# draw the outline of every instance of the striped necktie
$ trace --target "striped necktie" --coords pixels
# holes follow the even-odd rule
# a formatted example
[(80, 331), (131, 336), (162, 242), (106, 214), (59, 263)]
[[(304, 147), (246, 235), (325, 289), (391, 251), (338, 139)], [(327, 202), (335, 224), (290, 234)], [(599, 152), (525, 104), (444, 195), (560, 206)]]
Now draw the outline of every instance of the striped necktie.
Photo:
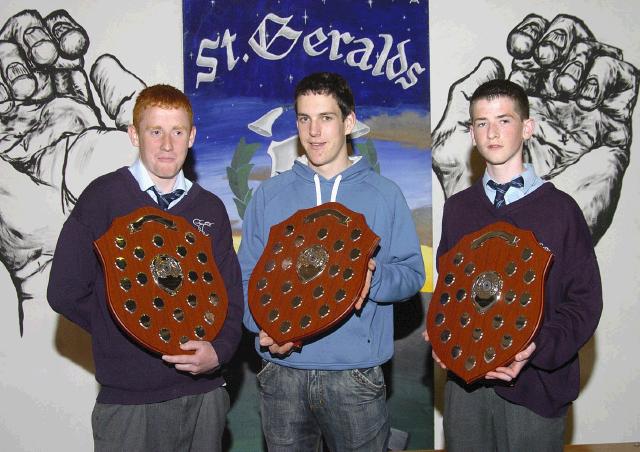
[(496, 191), (496, 195), (494, 201), (494, 205), (497, 209), (505, 205), (505, 195), (509, 188), (513, 186), (514, 187), (520, 188), (524, 187), (524, 180), (522, 176), (520, 176), (507, 183), (503, 184), (499, 184), (492, 180), (487, 181), (487, 185)]
[(160, 194), (158, 190), (157, 190), (155, 186), (151, 186), (150, 189), (155, 193), (159, 207), (164, 210), (167, 210), (169, 206), (172, 202), (180, 197), (185, 191), (181, 189), (177, 189), (172, 192), (165, 194)]

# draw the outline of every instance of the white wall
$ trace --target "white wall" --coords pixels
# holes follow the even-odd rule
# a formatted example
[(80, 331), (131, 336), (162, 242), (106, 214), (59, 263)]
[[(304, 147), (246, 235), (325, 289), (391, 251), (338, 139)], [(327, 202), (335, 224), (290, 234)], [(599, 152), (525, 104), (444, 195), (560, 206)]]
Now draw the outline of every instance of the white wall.
[[(640, 150), (640, 139), (636, 136), (640, 130), (640, 113), (637, 105), (633, 121), (635, 137), (631, 150), (631, 163), (627, 170), (618, 207), (612, 225), (596, 248), (603, 279), (604, 311), (596, 336), (581, 353), (583, 372), (583, 390), (571, 412), (569, 442), (576, 444), (638, 441), (640, 437), (639, 386), (640, 365), (635, 350), (640, 342), (640, 312), (636, 303), (640, 288), (640, 279), (637, 275), (640, 262), (640, 250), (638, 235), (640, 231), (640, 213), (637, 206), (640, 193), (639, 166), (637, 154)], [(558, 13), (570, 14), (581, 18), (598, 40), (622, 49), (627, 62), (640, 68), (640, 30), (637, 19), (640, 15), (640, 3), (622, 0), (613, 1), (579, 0), (545, 0), (533, 2), (516, 2), (505, 0), (477, 0), (473, 2), (431, 0), (430, 5), (430, 60), (432, 129), (442, 117), (450, 85), (473, 70), (481, 57), (492, 56), (501, 61), (508, 73), (511, 59), (505, 50), (508, 32), (529, 13), (535, 13), (552, 20)], [(433, 174), (434, 250), (440, 237), (443, 194), (437, 179)], [(443, 372), (436, 368), (437, 382), (436, 447), (442, 447), (442, 399)]]
[[(13, 286), (4, 267), (0, 264), (0, 285), (5, 314), (0, 317), (0, 440), (2, 450), (21, 451), (51, 450), (78, 451), (93, 450), (90, 416), (98, 387), (93, 376), (88, 336), (67, 321), (62, 320), (50, 309), (44, 298), (25, 302), (25, 335), (20, 338), (17, 319), (17, 300)], [(4, 0), (0, 5), (0, 27), (11, 16), (25, 9), (36, 9), (43, 17), (57, 9), (66, 9), (76, 21), (86, 29), (90, 39), (90, 46), (84, 62), (87, 72), (98, 56), (108, 52), (117, 57), (123, 65), (148, 84), (166, 82), (182, 87), (182, 27), (181, 4), (180, 0), (118, 0), (100, 1)], [(24, 209), (36, 208), (37, 203), (24, 199)], [(47, 222), (46, 216), (37, 221)]]
[[(7, 274), (0, 265), (0, 285), (5, 312), (0, 321), (0, 440), (3, 450), (92, 450), (90, 415), (96, 391), (87, 336), (68, 322), (60, 321), (43, 299), (25, 303), (25, 336), (20, 338), (17, 323), (17, 298)], [(573, 410), (573, 443), (609, 442), (640, 440), (638, 384), (639, 364), (634, 349), (640, 341), (639, 315), (634, 302), (640, 290), (640, 280), (634, 272), (640, 265), (640, 253), (637, 237), (640, 228), (638, 164), (634, 154), (640, 140), (633, 148), (619, 206), (611, 228), (597, 247), (604, 280), (605, 308), (598, 332), (587, 354), (594, 362), (583, 391)], [(600, 40), (623, 49), (627, 61), (640, 68), (640, 33), (636, 20), (640, 12), (640, 3), (622, 0), (605, 2), (589, 1), (546, 0), (528, 4), (506, 1), (461, 2), (432, 0), (430, 6), (432, 113), (434, 127), (443, 112), (450, 83), (472, 70), (480, 56), (491, 55), (507, 64), (509, 60), (505, 47), (506, 35), (527, 13), (535, 12), (550, 18), (561, 12), (572, 13), (582, 18)], [(148, 84), (165, 81), (182, 87), (181, 45), (183, 41), (180, 0), (120, 0), (98, 1), (4, 0), (0, 6), (0, 22), (26, 8), (38, 10), (43, 16), (56, 9), (65, 9), (87, 29), (91, 42), (85, 63), (88, 69), (98, 56), (106, 52), (113, 54), (130, 70)], [(439, 238), (442, 193), (434, 175), (434, 238)], [(435, 426), (441, 442), (441, 421), (438, 416)], [(636, 111), (633, 127), (638, 130), (640, 118)], [(442, 17), (456, 18), (444, 21)]]

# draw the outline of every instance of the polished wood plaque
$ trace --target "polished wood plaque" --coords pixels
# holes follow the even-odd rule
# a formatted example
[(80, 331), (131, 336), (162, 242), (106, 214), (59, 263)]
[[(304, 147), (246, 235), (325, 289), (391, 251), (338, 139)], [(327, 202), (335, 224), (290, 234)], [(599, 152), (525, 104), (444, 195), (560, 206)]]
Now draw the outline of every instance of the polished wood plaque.
[(248, 287), (248, 299), (251, 312), (258, 326), (280, 345), (289, 342), (300, 344), (305, 340), (315, 337), (336, 325), (351, 313), (364, 287), (369, 261), (376, 249), (380, 239), (367, 225), (363, 214), (351, 211), (340, 203), (330, 202), (313, 208), (300, 210), (289, 218), (271, 228), (268, 242), (252, 273)]
[(109, 308), (115, 320), (130, 337), (146, 348), (156, 353), (173, 355), (194, 353), (181, 350), (179, 345), (190, 340), (212, 341), (222, 328), (227, 312), (228, 300), (225, 286), (212, 255), (210, 239), (199, 232), (183, 218), (152, 207), (145, 207), (114, 220), (109, 230), (93, 243), (104, 270)]
[(440, 257), (438, 281), (430, 303), (427, 315), (427, 330), (434, 352), (448, 368), (467, 383), (480, 379), (488, 372), (512, 362), (516, 354), (525, 348), (533, 338), (541, 323), (544, 301), (544, 284), (547, 270), (552, 260), (552, 254), (537, 242), (532, 232), (518, 228), (506, 222), (497, 222), (471, 234), (466, 235), (448, 252)]

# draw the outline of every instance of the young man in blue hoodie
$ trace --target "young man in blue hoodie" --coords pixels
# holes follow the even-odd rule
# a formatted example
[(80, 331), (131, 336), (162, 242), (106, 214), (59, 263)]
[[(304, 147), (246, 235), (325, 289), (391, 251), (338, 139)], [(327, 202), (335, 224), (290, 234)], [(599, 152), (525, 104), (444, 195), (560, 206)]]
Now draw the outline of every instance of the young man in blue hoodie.
[(263, 430), (269, 451), (318, 450), (322, 437), (332, 451), (386, 451), (389, 429), (385, 383), (380, 365), (389, 360), (393, 353), (393, 302), (405, 300), (419, 291), (425, 277), (419, 243), (411, 213), (399, 188), (392, 182), (376, 173), (364, 157), (348, 155), (347, 139), (356, 121), (353, 95), (347, 83), (341, 76), (331, 73), (314, 73), (302, 79), (296, 87), (295, 104), (299, 139), (306, 154), (296, 160), (292, 169), (264, 182), (255, 192), (244, 217), (242, 241), (239, 254), (245, 290), (255, 265), (265, 248), (271, 226), (281, 222), (299, 210), (334, 200), (364, 215), (369, 227), (381, 238), (377, 255), (370, 261), (366, 285), (356, 307), (358, 314), (352, 315), (338, 327), (297, 349), (290, 343), (280, 346), (258, 327), (245, 303), (244, 325), (256, 335), (256, 350), (263, 360), (263, 368), (258, 375)]

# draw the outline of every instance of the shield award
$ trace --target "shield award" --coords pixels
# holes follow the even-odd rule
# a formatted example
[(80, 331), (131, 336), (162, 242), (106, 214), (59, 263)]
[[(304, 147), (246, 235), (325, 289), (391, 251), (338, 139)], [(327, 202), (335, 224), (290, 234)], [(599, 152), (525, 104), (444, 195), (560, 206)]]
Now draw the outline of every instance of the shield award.
[(108, 303), (110, 311), (117, 324), (133, 339), (145, 348), (156, 353), (173, 355), (193, 353), (181, 350), (179, 345), (191, 340), (213, 341), (221, 329), (226, 317), (228, 302), (226, 288), (213, 258), (210, 239), (199, 232), (183, 218), (152, 207), (145, 207), (114, 220), (109, 230), (94, 243), (105, 274)]
[(268, 242), (252, 273), (248, 288), (248, 299), (251, 312), (258, 326), (280, 345), (289, 342), (300, 344), (305, 340), (319, 335), (338, 324), (351, 313), (364, 287), (369, 261), (376, 249), (380, 239), (367, 225), (363, 214), (351, 211), (340, 203), (330, 202), (313, 208), (301, 210), (282, 222), (271, 227)]
[(481, 378), (488, 372), (512, 362), (516, 354), (528, 346), (539, 328), (543, 312), (543, 292), (546, 273), (552, 260), (552, 254), (537, 242), (532, 232), (517, 228), (507, 222), (497, 222), (473, 233), (464, 236), (453, 248), (439, 259), (439, 277), (427, 313), (427, 330), (434, 352), (451, 371), (468, 383)]

